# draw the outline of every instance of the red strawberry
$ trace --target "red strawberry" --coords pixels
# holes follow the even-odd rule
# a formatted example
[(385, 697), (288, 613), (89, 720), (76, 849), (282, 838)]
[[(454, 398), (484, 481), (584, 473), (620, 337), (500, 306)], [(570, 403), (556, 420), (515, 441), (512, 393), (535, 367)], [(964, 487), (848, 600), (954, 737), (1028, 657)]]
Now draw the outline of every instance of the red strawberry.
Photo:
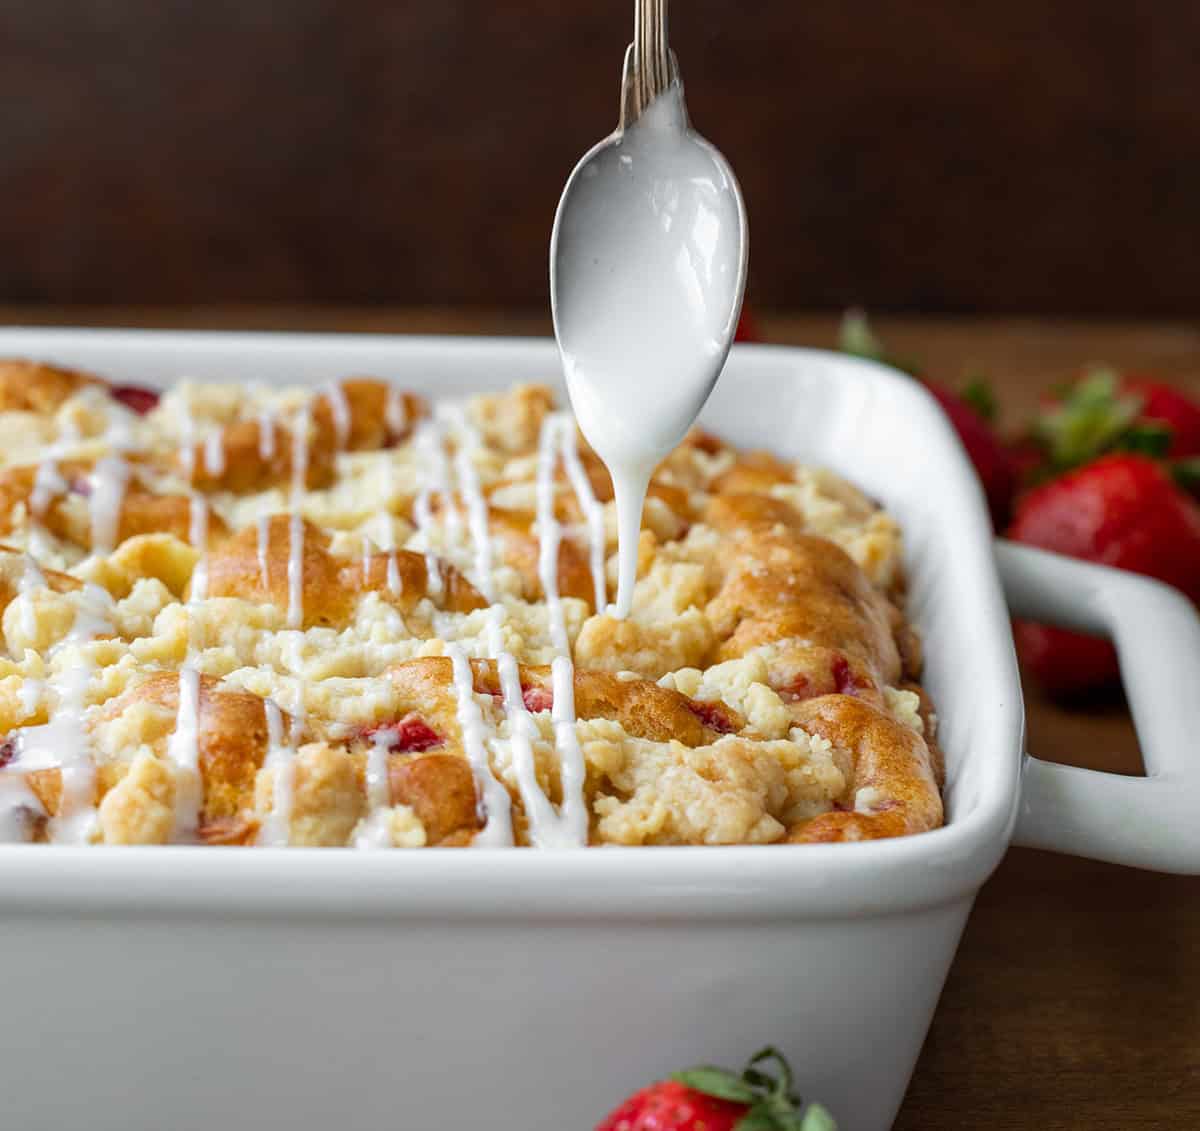
[[(1200, 600), (1200, 507), (1179, 490), (1163, 466), (1136, 453), (1114, 453), (1033, 489), (1020, 502), (1009, 535), (1016, 540), (1061, 553), (1154, 577), (1178, 587), (1194, 601)], [(1046, 627), (1018, 625), (1017, 640), (1026, 664), (1049, 690), (1066, 694), (1116, 681), (1118, 674), (1114, 651), (1106, 641)]]
[(1133, 375), (1124, 377), (1123, 388), (1142, 398), (1141, 419), (1156, 422), (1167, 426), (1171, 433), (1167, 456), (1173, 460), (1200, 456), (1200, 405), (1177, 389), (1148, 377)]
[(144, 386), (134, 385), (118, 385), (110, 388), (110, 395), (131, 410), (139, 415), (145, 415), (155, 408), (159, 402), (161, 394), (156, 390)]
[(369, 743), (384, 741), (390, 753), (401, 752), (421, 752), (443, 744), (445, 740), (422, 720), (415, 712), (411, 712), (398, 721), (378, 724), (362, 729), (361, 737)]
[[(636, 1093), (597, 1125), (595, 1131), (774, 1131), (836, 1131), (836, 1125), (825, 1108), (813, 1103), (801, 1117), (799, 1099), (791, 1094), (792, 1076), (786, 1061), (770, 1047), (755, 1056), (741, 1075), (717, 1068), (703, 1067), (677, 1073)], [(778, 1068), (778, 1077), (759, 1066), (773, 1060)]]
[(527, 711), (534, 713), (553, 710), (553, 695), (551, 690), (534, 685), (522, 688), (522, 700)]

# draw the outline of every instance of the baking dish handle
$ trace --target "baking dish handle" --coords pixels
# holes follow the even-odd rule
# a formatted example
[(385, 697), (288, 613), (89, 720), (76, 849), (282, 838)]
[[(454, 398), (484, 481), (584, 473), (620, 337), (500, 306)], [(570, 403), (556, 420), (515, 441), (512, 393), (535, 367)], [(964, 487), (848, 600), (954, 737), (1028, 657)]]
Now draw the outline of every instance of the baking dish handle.
[(1015, 617), (1040, 621), (1111, 637), (1118, 652), (1122, 676), (1146, 767), (1146, 777), (1127, 777), (1025, 758), (1014, 843), (1159, 871), (1200, 874), (1200, 618), (1184, 594), (1155, 580), (1001, 540), (996, 544), (996, 557), (1010, 610)]

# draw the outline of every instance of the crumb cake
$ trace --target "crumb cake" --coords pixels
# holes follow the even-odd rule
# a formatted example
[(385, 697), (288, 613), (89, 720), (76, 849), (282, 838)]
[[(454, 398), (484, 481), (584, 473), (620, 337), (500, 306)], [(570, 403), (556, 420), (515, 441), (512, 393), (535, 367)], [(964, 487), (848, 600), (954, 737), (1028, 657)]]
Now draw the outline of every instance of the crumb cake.
[(435, 404), (379, 378), (351, 376), (319, 388), (180, 381), (163, 393), (33, 361), (0, 361), (0, 606), (6, 656), (0, 659), (0, 840), (60, 843), (392, 847), (760, 844), (847, 841), (918, 833), (942, 824), (941, 767), (932, 708), (920, 685), (920, 643), (905, 619), (900, 533), (892, 518), (843, 479), (695, 431), (655, 472), (644, 512), (633, 614), (621, 621), (606, 610), (615, 585), (616, 523), (609, 475), (543, 385), (518, 385), (506, 393)]

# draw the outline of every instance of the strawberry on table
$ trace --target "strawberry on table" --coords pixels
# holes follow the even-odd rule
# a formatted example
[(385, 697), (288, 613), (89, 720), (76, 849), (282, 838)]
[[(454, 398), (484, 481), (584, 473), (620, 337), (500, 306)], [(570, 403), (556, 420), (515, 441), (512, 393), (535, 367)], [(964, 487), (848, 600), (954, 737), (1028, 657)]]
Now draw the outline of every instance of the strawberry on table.
[(674, 1074), (634, 1094), (595, 1127), (595, 1131), (837, 1131), (835, 1123), (825, 1108), (813, 1103), (801, 1115), (801, 1101), (792, 1094), (792, 1074), (784, 1058), (771, 1047), (756, 1054), (741, 1075), (720, 1068), (700, 1067)]
[[(1179, 489), (1167, 470), (1154, 460), (1138, 453), (1115, 452), (1034, 488), (1021, 499), (1008, 535), (1015, 540), (1078, 558), (1140, 573), (1176, 586), (1194, 601), (1200, 601), (1200, 507)], [(1115, 652), (1106, 641), (1044, 626), (1019, 623), (1016, 638), (1026, 664), (1049, 691), (1062, 694), (1075, 693), (1118, 680)]]

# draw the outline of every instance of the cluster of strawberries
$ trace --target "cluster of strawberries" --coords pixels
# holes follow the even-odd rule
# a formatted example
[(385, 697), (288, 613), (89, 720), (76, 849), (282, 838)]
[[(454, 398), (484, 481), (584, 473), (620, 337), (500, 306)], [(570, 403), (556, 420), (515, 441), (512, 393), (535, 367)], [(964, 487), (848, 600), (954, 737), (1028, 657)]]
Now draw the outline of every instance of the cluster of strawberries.
[[(986, 385), (976, 380), (959, 393), (925, 380), (918, 368), (889, 356), (860, 313), (850, 313), (843, 322), (842, 347), (845, 351), (883, 361), (922, 380), (952, 421), (982, 482), (996, 528), (1015, 540), (1063, 554), (1151, 576), (1175, 586), (1200, 604), (1200, 508), (1194, 496), (1200, 484), (1200, 405), (1175, 388), (1148, 377), (1093, 367), (1043, 398), (1038, 418), (1012, 443), (1005, 442), (992, 428), (994, 405)], [(1018, 649), (1025, 666), (1051, 694), (1069, 697), (1117, 685), (1119, 678), (1116, 654), (1109, 642), (1039, 624), (1019, 623), (1015, 626)]]

